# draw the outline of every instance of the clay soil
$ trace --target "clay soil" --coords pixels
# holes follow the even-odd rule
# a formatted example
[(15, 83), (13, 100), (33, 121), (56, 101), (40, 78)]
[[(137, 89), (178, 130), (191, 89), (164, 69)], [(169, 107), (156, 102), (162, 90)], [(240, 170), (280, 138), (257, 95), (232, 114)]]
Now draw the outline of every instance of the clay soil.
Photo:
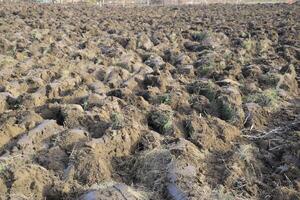
[(217, 199), (222, 200), (264, 199), (269, 200), (300, 199), (300, 102), (299, 98), (300, 52), (300, 4), (215, 5), (187, 7), (144, 7), (136, 8), (98, 7), (86, 5), (68, 5), (6, 4), (0, 3), (0, 199), (20, 200), (65, 199), (100, 200), (104, 199), (127, 200), (158, 200), (162, 199), (179, 200)]

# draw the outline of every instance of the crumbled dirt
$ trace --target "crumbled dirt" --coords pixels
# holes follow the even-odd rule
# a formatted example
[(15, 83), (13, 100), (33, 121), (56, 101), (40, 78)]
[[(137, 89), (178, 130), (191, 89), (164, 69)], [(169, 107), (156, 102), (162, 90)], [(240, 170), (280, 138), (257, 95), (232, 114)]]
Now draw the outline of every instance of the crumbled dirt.
[(300, 199), (300, 101), (299, 97), (300, 65), (300, 45), (299, 30), (300, 2), (292, 4), (215, 5), (171, 7), (107, 8), (87, 5), (25, 4), (0, 4), (0, 200), (50, 199), (80, 199), (85, 200), (106, 199), (151, 200), (162, 199), (178, 200), (187, 199), (265, 199), (269, 200)]

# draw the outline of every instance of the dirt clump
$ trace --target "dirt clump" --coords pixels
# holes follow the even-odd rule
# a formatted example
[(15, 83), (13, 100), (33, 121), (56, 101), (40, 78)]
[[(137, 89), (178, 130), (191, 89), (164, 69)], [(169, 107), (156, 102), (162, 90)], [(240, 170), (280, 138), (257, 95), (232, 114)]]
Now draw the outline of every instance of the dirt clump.
[(300, 67), (299, 44), (299, 3), (289, 4), (215, 4), (171, 7), (167, 6), (153, 7), (101, 7), (89, 4), (49, 4), (0, 2), (0, 194), (0, 199), (86, 199), (130, 199), (134, 200), (159, 199), (185, 200), (190, 199), (300, 199), (299, 99)]

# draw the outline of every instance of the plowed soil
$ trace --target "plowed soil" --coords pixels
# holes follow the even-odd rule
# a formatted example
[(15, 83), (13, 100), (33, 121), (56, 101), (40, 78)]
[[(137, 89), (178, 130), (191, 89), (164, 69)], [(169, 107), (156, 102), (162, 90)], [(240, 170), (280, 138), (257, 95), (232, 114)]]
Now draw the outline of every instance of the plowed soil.
[(99, 7), (86, 5), (14, 4), (0, 3), (0, 199), (20, 200), (53, 199), (112, 200), (141, 200), (152, 199), (189, 200), (284, 199), (300, 200), (300, 119), (299, 80), (300, 70), (300, 4), (207, 5), (188, 7), (143, 7), (135, 8)]

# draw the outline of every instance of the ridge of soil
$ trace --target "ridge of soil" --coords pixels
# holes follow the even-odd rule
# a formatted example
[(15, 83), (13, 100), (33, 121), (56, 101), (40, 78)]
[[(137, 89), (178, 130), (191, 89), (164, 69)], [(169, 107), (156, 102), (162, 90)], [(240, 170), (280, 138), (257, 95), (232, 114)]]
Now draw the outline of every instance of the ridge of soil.
[(173, 200), (192, 199), (276, 199), (300, 199), (300, 101), (299, 97), (300, 65), (300, 37), (299, 32), (300, 2), (292, 4), (214, 5), (171, 7), (104, 8), (86, 5), (16, 4), (0, 3), (0, 200), (55, 199), (79, 199), (86, 200), (105, 199), (126, 200), (167, 199)]

